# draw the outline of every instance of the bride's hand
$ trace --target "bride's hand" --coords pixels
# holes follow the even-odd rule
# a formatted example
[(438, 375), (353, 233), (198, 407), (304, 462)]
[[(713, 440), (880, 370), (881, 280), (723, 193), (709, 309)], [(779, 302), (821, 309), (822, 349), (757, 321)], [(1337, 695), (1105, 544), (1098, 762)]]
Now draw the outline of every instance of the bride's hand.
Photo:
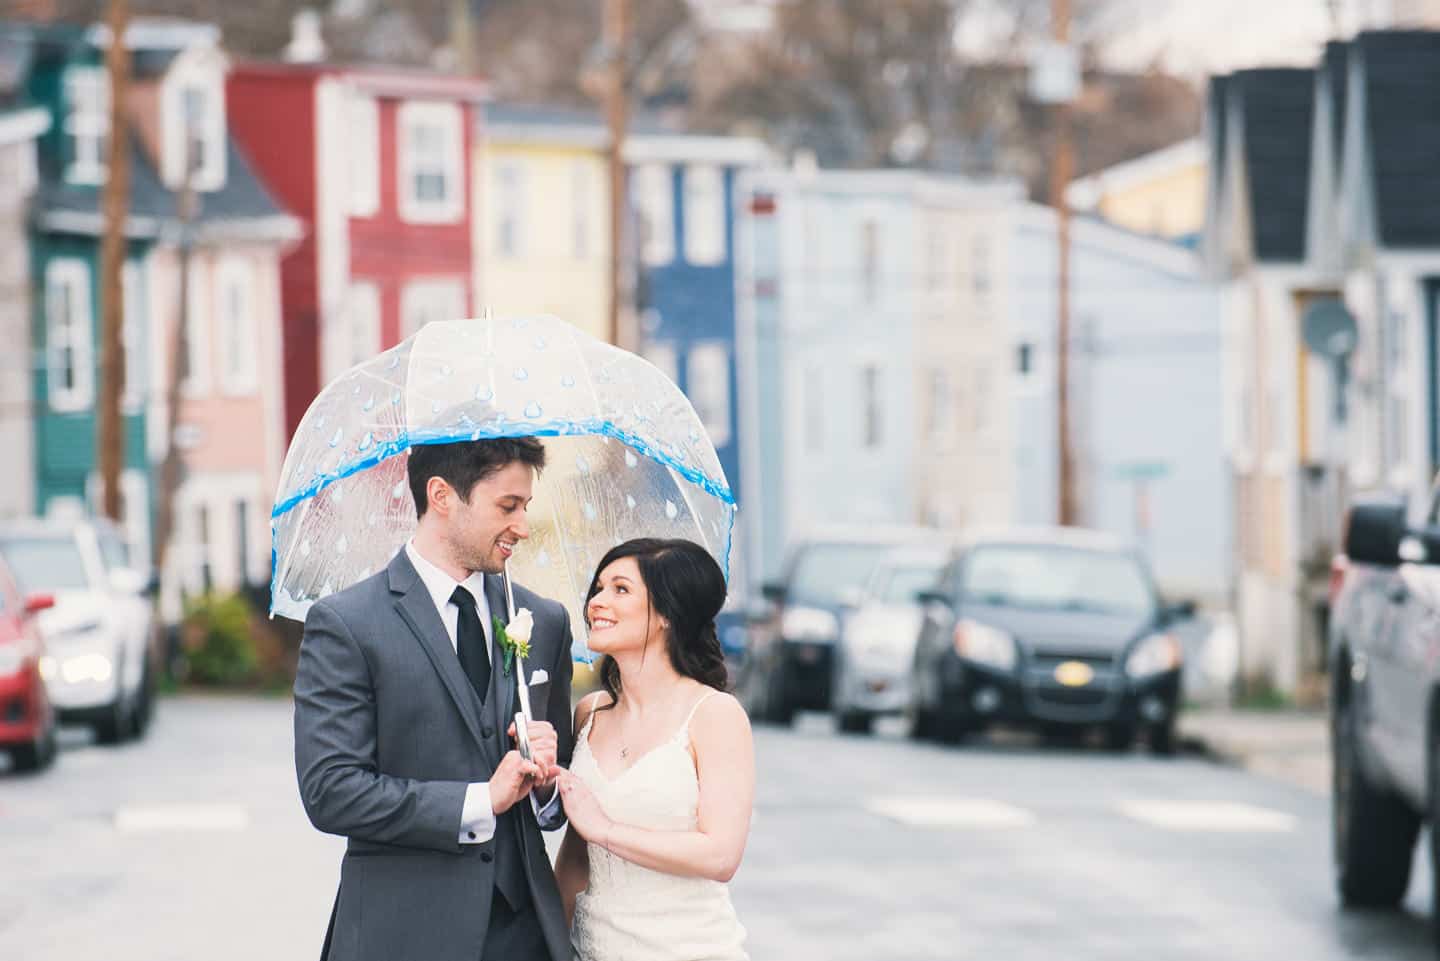
[(558, 782), (562, 803), (570, 826), (585, 840), (602, 845), (612, 824), (592, 792), (582, 780), (568, 771), (562, 769), (559, 773)]

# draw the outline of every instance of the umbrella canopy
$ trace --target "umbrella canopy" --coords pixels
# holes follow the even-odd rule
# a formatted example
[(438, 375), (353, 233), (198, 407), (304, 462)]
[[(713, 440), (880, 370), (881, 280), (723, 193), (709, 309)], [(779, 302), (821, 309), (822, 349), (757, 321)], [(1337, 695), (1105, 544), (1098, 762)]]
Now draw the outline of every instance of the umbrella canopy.
[(540, 436), (547, 449), (547, 467), (538, 481), (529, 515), (532, 533), (509, 563), (515, 580), (569, 608), (578, 659), (589, 660), (582, 610), (595, 565), (608, 549), (635, 536), (688, 538), (706, 547), (727, 573), (735, 503), (712, 444), (689, 402), (674, 383), (650, 363), (551, 317), (432, 322), (401, 344), (349, 370), (322, 390), (301, 421), (286, 457), (272, 515), (273, 563), (271, 613), (302, 621), (312, 602), (382, 570), (415, 531), (416, 513), (405, 470), (410, 446), (513, 436)]

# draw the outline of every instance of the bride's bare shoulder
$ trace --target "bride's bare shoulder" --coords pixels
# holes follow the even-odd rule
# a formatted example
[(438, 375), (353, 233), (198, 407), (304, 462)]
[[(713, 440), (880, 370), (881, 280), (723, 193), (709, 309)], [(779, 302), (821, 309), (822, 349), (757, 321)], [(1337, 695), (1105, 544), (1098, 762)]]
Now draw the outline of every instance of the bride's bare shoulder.
[(595, 692), (581, 699), (576, 705), (574, 717), (574, 729), (578, 732), (588, 721), (594, 711), (600, 708), (609, 706), (614, 702), (608, 692), (602, 690)]

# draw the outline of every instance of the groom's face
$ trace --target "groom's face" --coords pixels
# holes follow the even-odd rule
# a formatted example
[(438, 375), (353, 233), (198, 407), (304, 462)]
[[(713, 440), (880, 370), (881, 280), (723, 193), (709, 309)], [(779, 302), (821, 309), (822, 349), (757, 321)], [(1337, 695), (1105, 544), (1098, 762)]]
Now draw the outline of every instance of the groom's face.
[(447, 519), (446, 537), (457, 562), (470, 571), (501, 572), (518, 543), (529, 536), (527, 510), (532, 499), (534, 470), (525, 463), (514, 461), (475, 484), (467, 501), (457, 497)]

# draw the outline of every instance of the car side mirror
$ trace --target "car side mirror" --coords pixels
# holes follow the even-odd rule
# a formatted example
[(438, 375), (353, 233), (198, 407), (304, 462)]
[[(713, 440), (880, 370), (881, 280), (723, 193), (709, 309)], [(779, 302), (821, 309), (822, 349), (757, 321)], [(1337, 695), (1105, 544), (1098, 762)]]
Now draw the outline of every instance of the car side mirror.
[(24, 606), (25, 614), (31, 616), (55, 606), (55, 597), (51, 594), (32, 594), (26, 598)]
[(1355, 500), (1347, 512), (1343, 545), (1346, 556), (1353, 562), (1393, 567), (1400, 563), (1400, 544), (1407, 534), (1405, 501), (1393, 495), (1369, 495)]
[(783, 583), (777, 582), (767, 582), (761, 585), (761, 594), (768, 601), (775, 604), (780, 604), (784, 602), (787, 592), (786, 587)]
[(950, 596), (947, 593), (931, 589), (918, 591), (915, 595), (916, 600), (922, 605), (937, 604), (949, 608), (953, 607)]

